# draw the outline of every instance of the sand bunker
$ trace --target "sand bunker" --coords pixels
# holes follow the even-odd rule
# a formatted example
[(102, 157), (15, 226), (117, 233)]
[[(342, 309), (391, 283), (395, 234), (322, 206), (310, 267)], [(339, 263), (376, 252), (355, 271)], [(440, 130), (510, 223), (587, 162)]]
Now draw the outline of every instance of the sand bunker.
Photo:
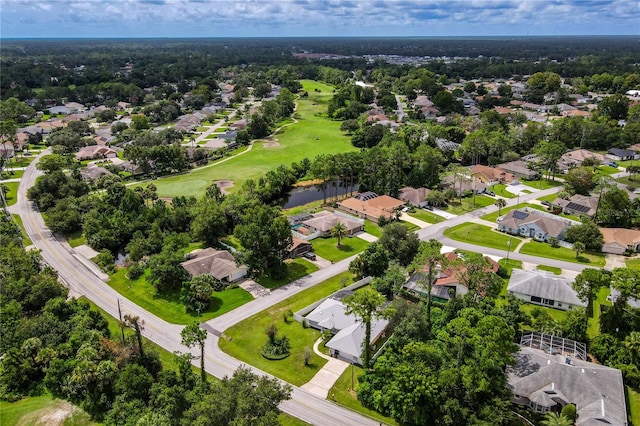
[(218, 180), (214, 182), (216, 184), (223, 194), (228, 194), (228, 190), (227, 192), (226, 189), (231, 187), (234, 186), (234, 181), (230, 180)]

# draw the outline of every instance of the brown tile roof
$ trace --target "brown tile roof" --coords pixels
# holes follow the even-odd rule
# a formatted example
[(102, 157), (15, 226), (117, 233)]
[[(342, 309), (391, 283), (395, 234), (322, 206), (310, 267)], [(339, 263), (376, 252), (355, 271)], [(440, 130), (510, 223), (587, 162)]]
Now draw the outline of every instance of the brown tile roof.
[(347, 229), (350, 234), (354, 230), (361, 228), (363, 225), (361, 222), (344, 217), (328, 211), (323, 211), (318, 213), (314, 214), (312, 218), (304, 221), (302, 223), (311, 228), (316, 229), (322, 232), (328, 232), (339, 222), (343, 224)]
[(408, 202), (415, 206), (418, 206), (425, 201), (426, 195), (430, 190), (422, 187), (420, 188), (405, 187), (400, 189), (398, 199)]
[[(447, 262), (447, 266), (439, 272), (434, 283), (435, 286), (443, 286), (459, 284), (459, 276), (467, 270), (462, 264), (457, 262), (460, 259), (455, 252), (448, 252), (444, 254)], [(499, 270), (499, 264), (492, 259), (485, 256), (485, 258), (489, 263), (486, 270), (495, 273)], [(426, 272), (425, 268), (422, 272)]]
[(599, 228), (603, 236), (604, 244), (617, 243), (623, 246), (637, 245), (640, 240), (640, 231), (638, 230), (622, 228)]
[(491, 167), (483, 165), (475, 165), (471, 167), (471, 171), (473, 175), (480, 174), (486, 177), (490, 181), (497, 180), (510, 182), (518, 179), (516, 176), (498, 167)]
[(382, 195), (365, 201), (362, 201), (354, 197), (346, 199), (338, 203), (338, 205), (343, 206), (348, 209), (358, 212), (360, 214), (376, 218), (382, 216), (389, 219), (394, 211), (405, 204), (405, 202), (386, 195)]

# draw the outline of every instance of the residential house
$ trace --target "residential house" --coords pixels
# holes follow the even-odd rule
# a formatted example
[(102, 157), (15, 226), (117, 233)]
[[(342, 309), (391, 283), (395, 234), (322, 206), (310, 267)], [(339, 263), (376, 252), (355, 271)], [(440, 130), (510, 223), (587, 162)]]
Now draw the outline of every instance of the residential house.
[[(332, 356), (354, 364), (361, 364), (362, 344), (365, 337), (365, 327), (363, 322), (353, 314), (346, 314), (346, 307), (341, 300), (353, 292), (349, 291), (339, 293), (325, 300), (306, 316), (304, 320), (312, 327), (323, 331), (327, 330), (334, 334), (333, 338), (326, 343)], [(371, 337), (370, 342), (372, 346), (379, 338), (383, 337), (389, 322), (385, 319), (374, 318), (371, 323)]]
[(131, 107), (131, 104), (127, 102), (121, 102), (123, 101), (116, 103), (116, 108), (121, 111), (125, 110)]
[(325, 236), (330, 235), (332, 230), (338, 222), (344, 225), (347, 231), (347, 235), (351, 236), (364, 230), (364, 220), (337, 212), (322, 211), (311, 215), (312, 217), (303, 221), (302, 224), (313, 232), (318, 232)]
[(312, 252), (313, 248), (312, 244), (307, 241), (303, 239), (298, 238), (294, 236), (292, 239), (292, 245), (288, 249), (288, 257), (292, 259), (297, 258), (308, 252)]
[(247, 127), (248, 124), (246, 119), (242, 119), (230, 124), (229, 124), (228, 128), (231, 129), (237, 130), (241, 130)]
[(247, 274), (247, 267), (244, 265), (237, 265), (233, 256), (230, 252), (223, 250), (218, 250), (210, 248), (195, 250), (187, 255), (188, 259), (180, 264), (189, 273), (192, 278), (201, 275), (208, 274), (221, 281), (232, 282), (244, 278)]
[(616, 254), (620, 255), (625, 253), (626, 251), (630, 251), (636, 253), (640, 247), (640, 230), (621, 228), (600, 228), (601, 234), (602, 232), (604, 242), (602, 246), (602, 252), (605, 253)]
[(640, 158), (640, 154), (634, 151), (626, 149), (614, 148), (610, 148), (607, 152), (606, 157), (617, 161), (632, 160)]
[(501, 184), (510, 184), (518, 181), (518, 177), (500, 168), (487, 166), (478, 164), (470, 168), (472, 176), (481, 182), (488, 185)]
[(605, 156), (585, 149), (577, 149), (575, 150), (569, 151), (562, 155), (558, 163), (559, 170), (564, 173), (565, 173), (572, 168), (581, 166), (582, 162), (588, 158), (594, 159), (600, 164), (604, 164), (607, 160)]
[(68, 107), (64, 106), (55, 106), (48, 108), (49, 114), (54, 115), (67, 115), (71, 113), (72, 113), (72, 109)]
[(450, 188), (454, 190), (458, 196), (463, 196), (468, 193), (474, 193), (478, 194), (482, 193), (488, 189), (487, 185), (479, 180), (468, 176), (464, 179), (458, 179), (451, 175), (446, 175), (441, 181), (440, 186), (444, 189)]
[[(460, 278), (465, 272), (466, 268), (461, 264), (459, 256), (454, 252), (448, 252), (444, 254), (446, 261), (446, 267), (443, 268), (442, 265), (438, 265), (438, 270), (431, 288), (431, 298), (436, 301), (445, 302), (453, 297), (460, 295), (461, 296), (468, 293), (468, 288), (464, 284), (460, 282)], [(412, 275), (404, 286), (407, 291), (423, 298), (426, 298), (426, 290), (421, 283), (424, 278), (426, 270), (418, 271)], [(485, 256), (485, 260), (488, 262), (487, 271), (497, 273), (499, 266), (497, 262), (490, 258)]]
[(572, 109), (574, 110), (563, 111), (562, 113), (562, 117), (580, 117), (587, 118), (591, 116), (591, 112), (577, 109)]
[(95, 181), (100, 177), (106, 175), (112, 175), (112, 173), (103, 167), (97, 166), (93, 166), (91, 167), (85, 167), (80, 170), (80, 174), (83, 179), (90, 181)]
[(498, 227), (499, 231), (518, 236), (528, 237), (540, 241), (549, 242), (552, 237), (558, 240), (563, 240), (566, 230), (571, 226), (580, 223), (571, 220), (559, 218), (552, 214), (532, 209), (525, 208), (513, 210), (509, 212), (505, 215), (497, 219)]
[(413, 206), (418, 207), (423, 207), (428, 205), (428, 201), (425, 201), (426, 196), (430, 191), (429, 189), (421, 187), (421, 188), (404, 187), (399, 190), (398, 198)]
[[(540, 349), (522, 346), (515, 356), (515, 365), (507, 370), (508, 387), (514, 394), (512, 403), (526, 407), (540, 414), (551, 412), (559, 413), (566, 404), (575, 404), (577, 411), (576, 426), (609, 425), (628, 426), (623, 376), (620, 370), (574, 358), (558, 350)], [(569, 339), (562, 339), (569, 341), (564, 344), (571, 347)]]
[(562, 310), (568, 310), (574, 308), (584, 308), (587, 304), (579, 299), (575, 291), (566, 279), (548, 272), (540, 271), (526, 271), (519, 269), (513, 269), (507, 289), (507, 293), (527, 302), (534, 304), (550, 307)]
[(556, 206), (562, 209), (563, 213), (578, 216), (588, 216), (589, 218), (593, 218), (597, 212), (599, 197), (597, 196), (586, 196), (578, 194), (574, 194), (568, 200), (557, 198), (552, 202), (552, 206)]
[(99, 159), (116, 158), (117, 156), (117, 151), (113, 149), (106, 146), (100, 145), (92, 145), (90, 146), (82, 147), (76, 154), (76, 159), (81, 161), (83, 160), (96, 159), (101, 158)]
[(388, 220), (392, 220), (394, 212), (405, 204), (404, 201), (385, 195), (379, 196), (372, 192), (365, 192), (337, 203), (339, 209), (348, 213), (353, 214), (361, 218), (365, 218), (375, 222), (377, 222), (381, 216)]
[(530, 168), (529, 163), (523, 160), (516, 160), (510, 162), (504, 163), (497, 165), (497, 167), (515, 176), (529, 180), (534, 180), (540, 178), (540, 173), (536, 170)]

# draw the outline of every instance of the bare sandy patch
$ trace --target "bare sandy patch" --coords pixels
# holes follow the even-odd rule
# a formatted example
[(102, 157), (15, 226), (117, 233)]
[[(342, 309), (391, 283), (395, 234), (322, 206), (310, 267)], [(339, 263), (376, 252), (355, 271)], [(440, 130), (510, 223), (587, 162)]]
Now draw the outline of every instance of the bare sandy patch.
[(268, 140), (264, 142), (263, 145), (264, 148), (268, 148), (275, 147), (280, 145), (279, 142), (278, 142), (274, 140)]
[(213, 182), (216, 184), (223, 194), (228, 194), (228, 192), (226, 189), (234, 186), (234, 181), (230, 180), (218, 180)]
[(66, 419), (72, 416), (76, 408), (71, 404), (62, 400), (61, 402), (52, 407), (42, 410), (37, 411), (37, 417), (32, 424), (39, 426), (59, 426), (63, 425)]

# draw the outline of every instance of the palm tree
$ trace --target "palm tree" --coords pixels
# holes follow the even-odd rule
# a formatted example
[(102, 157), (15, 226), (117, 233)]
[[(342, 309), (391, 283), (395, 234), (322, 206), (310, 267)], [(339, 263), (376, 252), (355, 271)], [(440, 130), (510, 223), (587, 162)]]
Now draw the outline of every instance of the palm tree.
[(495, 202), (494, 204), (498, 207), (499, 211), (499, 216), (501, 216), (501, 208), (505, 207), (506, 205), (506, 201), (502, 198), (498, 198)]
[(573, 247), (575, 251), (576, 255), (576, 258), (580, 257), (580, 254), (584, 252), (585, 248), (585, 244), (580, 241), (577, 241), (573, 243)]
[(331, 232), (332, 236), (336, 237), (338, 241), (337, 242), (337, 246), (341, 248), (341, 239), (346, 236), (348, 231), (346, 226), (342, 223), (341, 222), (337, 222), (331, 230)]
[(546, 415), (544, 420), (540, 424), (543, 426), (572, 426), (573, 424), (572, 420), (565, 416), (555, 413), (550, 412)]

